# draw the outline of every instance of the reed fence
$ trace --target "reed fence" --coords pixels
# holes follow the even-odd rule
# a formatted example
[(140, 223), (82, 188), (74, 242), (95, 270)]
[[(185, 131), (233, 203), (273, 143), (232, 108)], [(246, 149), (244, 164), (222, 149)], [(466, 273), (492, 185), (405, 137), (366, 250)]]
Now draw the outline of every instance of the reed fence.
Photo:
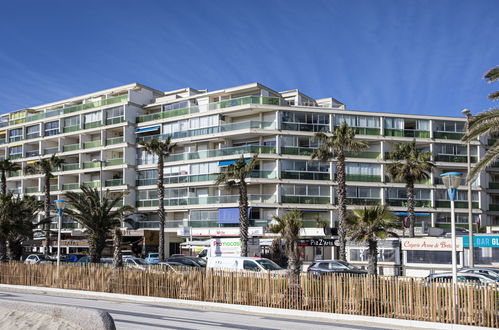
[(167, 271), (154, 267), (148, 270), (131, 269), (127, 268), (117, 269), (95, 265), (85, 266), (67, 264), (61, 266), (58, 278), (55, 265), (28, 265), (17, 263), (2, 263), (0, 267), (0, 283), (5, 284), (22, 285), (117, 293), (246, 305), (370, 316), (490, 327), (494, 328), (499, 327), (499, 288), (468, 283), (459, 284), (457, 322), (454, 322), (452, 298), (452, 284), (448, 282), (429, 283), (423, 279), (403, 277), (344, 275), (336, 275), (316, 277), (304, 274), (297, 278), (281, 274), (236, 272), (216, 270), (180, 269), (176, 271)]

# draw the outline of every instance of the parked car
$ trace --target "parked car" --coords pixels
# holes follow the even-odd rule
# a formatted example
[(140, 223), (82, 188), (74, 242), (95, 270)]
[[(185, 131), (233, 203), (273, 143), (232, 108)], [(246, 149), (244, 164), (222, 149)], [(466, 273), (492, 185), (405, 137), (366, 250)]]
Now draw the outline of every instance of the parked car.
[[(463, 272), (457, 272), (457, 278), (458, 282), (465, 282), (473, 284), (486, 285), (499, 285), (499, 279), (489, 275), (485, 274), (479, 274)], [(452, 273), (447, 272), (445, 273), (430, 274), (427, 278), (427, 283), (436, 282), (448, 282), (452, 281)]]
[[(83, 254), (68, 254), (64, 260), (67, 262), (76, 262), (80, 259), (86, 255)], [(62, 258), (61, 259), (62, 261)]]
[(165, 271), (170, 271), (177, 272), (179, 268), (184, 267), (185, 267), (185, 265), (177, 262), (158, 262), (157, 264), (153, 266)]
[(280, 273), (281, 272), (287, 272), (278, 265), (270, 260), (265, 258), (245, 257), (209, 257), (207, 264), (207, 268), (225, 269), (228, 270), (240, 271), (244, 270), (249, 271), (260, 271), (264, 272), (268, 271)]
[(124, 266), (131, 268), (143, 270), (147, 269), (147, 265), (144, 260), (145, 259), (134, 257), (125, 257), (124, 256), (123, 261)]
[(39, 264), (52, 263), (55, 261), (54, 260), (41, 254), (31, 254), (27, 256), (27, 257), (24, 261), (25, 264)]
[(476, 267), (474, 268), (464, 268), (459, 270), (460, 273), (466, 273), (481, 274), (485, 274), (493, 277), (498, 279), (499, 281), (499, 269), (493, 268), (480, 267)]
[(307, 269), (307, 273), (319, 276), (323, 274), (331, 274), (335, 273), (342, 274), (367, 274), (367, 271), (363, 270), (356, 266), (350, 264), (346, 262), (339, 260), (317, 260), (311, 264)]
[(185, 266), (196, 267), (206, 267), (207, 264), (205, 260), (201, 258), (197, 257), (185, 256), (174, 256), (169, 258), (165, 261), (170, 262), (176, 262), (181, 264)]
[(148, 264), (158, 264), (159, 260), (159, 253), (148, 253), (145, 259), (143, 260)]

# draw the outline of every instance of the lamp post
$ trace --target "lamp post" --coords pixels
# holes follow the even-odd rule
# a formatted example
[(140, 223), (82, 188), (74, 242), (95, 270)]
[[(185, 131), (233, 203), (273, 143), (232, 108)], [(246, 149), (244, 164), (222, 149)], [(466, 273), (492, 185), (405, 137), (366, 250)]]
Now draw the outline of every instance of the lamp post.
[[(474, 258), (473, 235), (472, 212), (472, 189), (471, 184), (473, 183), (469, 179), (467, 183), (468, 189), (468, 219), (469, 241), (468, 266), (469, 267), (474, 267)], [(468, 140), (467, 145), (467, 170), (468, 176), (471, 171), (471, 156), (470, 143)], [(472, 118), (471, 110), (467, 109), (464, 109), (460, 112), (465, 115), (467, 119), (466, 124), (466, 131), (469, 131), (469, 122)]]
[(107, 163), (106, 162), (105, 160), (97, 159), (93, 159), (92, 162), (99, 162), (100, 164), (100, 171), (99, 175), (100, 179), (100, 185), (99, 183), (100, 189), (100, 201), (102, 205), (103, 193), (103, 183), (102, 179), (103, 169), (103, 164)]
[(440, 175), (447, 190), (451, 205), (451, 223), (452, 265), (452, 282), (453, 292), (454, 322), (457, 322), (458, 295), (457, 280), (457, 269), (456, 246), (455, 216), (455, 205), (456, 189), (460, 184), (462, 176), (462, 173), (456, 172), (448, 172)]
[(58, 230), (57, 251), (57, 279), (59, 278), (60, 258), (61, 235), (62, 223), (62, 215), (66, 202), (65, 200), (61, 199), (59, 200), (55, 200), (56, 207), (58, 215)]

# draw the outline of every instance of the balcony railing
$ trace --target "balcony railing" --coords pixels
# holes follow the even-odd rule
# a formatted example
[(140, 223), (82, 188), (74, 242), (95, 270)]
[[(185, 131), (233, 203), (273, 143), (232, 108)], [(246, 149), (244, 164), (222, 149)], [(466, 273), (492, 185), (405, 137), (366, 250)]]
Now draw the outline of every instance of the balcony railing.
[[(438, 200), (435, 202), (435, 206), (438, 208), (449, 208), (451, 207), (450, 203), (452, 202), (445, 200)], [(468, 207), (468, 201), (455, 201), (455, 208), (460, 208), (467, 209)], [(472, 208), (477, 208), (479, 207), (479, 203), (477, 202), (472, 202)]]
[(34, 157), (39, 156), (39, 151), (37, 150), (35, 151), (28, 151), (27, 150), (26, 155), (25, 157), (29, 158), (30, 157)]
[(66, 133), (77, 131), (81, 129), (80, 126), (81, 125), (75, 125), (73, 126), (68, 126), (63, 128), (63, 132)]
[(100, 186), (100, 181), (91, 181), (87, 182), (84, 182), (83, 185), (87, 187), (94, 188), (99, 188)]
[(284, 203), (288, 203), (307, 204), (330, 204), (330, 198), (328, 197), (306, 196), (291, 196), (287, 195), (289, 196), (282, 196), (281, 200), (283, 204)]
[(360, 152), (345, 151), (345, 155), (346, 157), (359, 158), (377, 159), (381, 159), (381, 152), (364, 151)]
[(294, 155), (309, 156), (312, 154), (315, 149), (314, 148), (298, 147), (281, 147), (281, 153), (284, 154)]
[[(12, 177), (17, 177), (22, 175), (22, 170), (17, 170), (19, 171), (13, 171), (9, 172), (9, 175), (7, 176)], [(11, 157), (10, 159), (12, 159)]]
[(63, 152), (73, 151), (76, 150), (80, 149), (80, 144), (78, 143), (74, 144), (71, 144), (63, 146)]
[(23, 139), (23, 137), (21, 136), (13, 136), (15, 137), (10, 137), (9, 140), (9, 142), (15, 142), (22, 141)]
[(39, 188), (35, 186), (31, 187), (27, 187), (24, 189), (24, 193), (28, 194), (32, 193), (36, 193), (39, 192)]
[(352, 174), (346, 174), (346, 181), (351, 181), (370, 182), (381, 182), (381, 176), (379, 175), (370, 175)]
[[(346, 204), (349, 205), (374, 205), (381, 204), (381, 200), (378, 198), (369, 198), (351, 197), (347, 197), (346, 200)], [(335, 202), (337, 204), (338, 204), (338, 200), (336, 197)]]
[(122, 137), (116, 137), (114, 138), (110, 138), (106, 140), (106, 145), (110, 145), (122, 143), (124, 142), (124, 138)]
[(120, 179), (116, 179), (106, 180), (105, 182), (105, 186), (108, 187), (119, 186), (123, 185), (123, 180), (121, 177)]
[(281, 171), (281, 178), (284, 179), (306, 180), (330, 180), (330, 174), (327, 172), (316, 172), (296, 171)]
[(197, 151), (199, 152), (191, 152), (187, 153), (173, 154), (165, 158), (165, 162), (169, 162), (176, 161), (185, 160), (202, 159), (215, 157), (233, 155), (239, 155), (247, 153), (270, 154), (274, 154), (276, 151), (275, 147), (271, 146), (241, 146), (239, 147), (233, 147), (220, 149)]
[[(390, 206), (392, 206), (407, 207), (408, 205), (407, 199), (386, 199), (386, 204)], [(422, 207), (427, 208), (431, 207), (431, 200), (415, 200), (415, 207)]]
[(106, 119), (106, 125), (110, 125), (117, 124), (123, 122), (124, 122), (124, 117), (120, 116), (122, 117), (118, 117), (110, 118)]
[(62, 186), (62, 190), (75, 190), (80, 188), (79, 185), (79, 183), (70, 183), (66, 184), (63, 184)]
[(489, 207), (490, 211), (499, 211), (499, 204), (489, 204)]
[(64, 114), (70, 113), (78, 111), (85, 110), (102, 106), (118, 103), (120, 103), (128, 100), (128, 95), (124, 95), (120, 96), (106, 99), (99, 101), (92, 102), (65, 108), (62, 110)]
[[(142, 221), (138, 222), (138, 229), (153, 228), (159, 228), (159, 221)], [(175, 220), (171, 221), (166, 219), (165, 224), (165, 228), (177, 228), (182, 226), (184, 221), (180, 220)]]
[(0, 144), (5, 144), (6, 142), (6, 138), (0, 138)]
[(23, 158), (23, 157), (22, 153), (17, 153), (19, 154), (11, 154), (9, 155), (9, 159), (13, 160)]
[[(352, 127), (355, 131), (356, 134), (361, 135), (380, 135), (380, 128), (370, 127)], [(339, 126), (335, 126), (335, 128), (337, 127)]]
[(39, 138), (40, 137), (40, 133), (38, 132), (36, 133), (27, 134), (26, 137), (27, 141), (28, 139), (32, 139)]
[(445, 139), (460, 140), (464, 135), (464, 133), (454, 132), (450, 132), (436, 131), (433, 133), (433, 137), (436, 139)]
[(194, 106), (186, 108), (178, 109), (150, 114), (137, 117), (137, 121), (138, 123), (161, 119), (168, 118), (211, 110), (215, 110), (220, 109), (248, 104), (260, 104), (279, 105), (279, 98), (274, 98), (259, 96), (248, 96), (246, 97), (236, 98), (208, 104), (209, 105)]
[(499, 189), (499, 182), (489, 182), (489, 188), (492, 189)]
[(78, 170), (80, 167), (79, 163), (73, 163), (69, 164), (63, 164), (62, 166), (62, 170), (65, 171)]
[(44, 151), (44, 155), (53, 154), (57, 153), (59, 150), (59, 148), (57, 147), (53, 147), (51, 148), (45, 148)]
[(284, 130), (298, 131), (319, 132), (324, 132), (329, 130), (330, 128), (329, 124), (311, 124), (305, 123), (287, 122), (283, 122), (281, 125), (281, 129)]
[(84, 142), (83, 147), (84, 145), (84, 149), (94, 148), (102, 146), (101, 145), (101, 141), (99, 140), (95, 140), (97, 141), (92, 141)]
[[(448, 162), (467, 163), (467, 155), (458, 155), (442, 154), (439, 154), (435, 155), (435, 161)], [(471, 156), (470, 159), (472, 163), (476, 163), (477, 161), (477, 157), (475, 156)]]
[(84, 125), (84, 129), (90, 129), (100, 127), (102, 126), (102, 122), (100, 121), (95, 121), (97, 122), (93, 122), (85, 123)]
[(137, 142), (145, 142), (156, 139), (159, 140), (164, 140), (170, 136), (175, 139), (198, 136), (241, 130), (246, 129), (275, 129), (275, 122), (250, 121), (242, 122), (217, 126), (176, 132), (172, 134), (154, 135), (142, 137), (137, 137)]
[[(216, 196), (194, 197), (189, 197), (166, 199), (164, 200), (165, 206), (193, 205), (219, 204), (232, 203), (238, 203), (239, 199), (239, 195), (228, 195), (226, 196)], [(271, 204), (275, 203), (275, 195), (248, 195), (248, 199), (250, 203), (260, 203)], [(154, 207), (158, 206), (158, 199), (154, 200), (139, 200), (135, 203), (137, 207)]]
[[(212, 173), (210, 174), (192, 175), (172, 176), (168, 177), (164, 177), (164, 184), (192, 183), (195, 182), (204, 182), (215, 181), (218, 177), (218, 173)], [(253, 171), (250, 175), (251, 178), (265, 178), (272, 179), (276, 178), (276, 171)], [(138, 186), (157, 185), (157, 178), (153, 178), (149, 179), (138, 179), (136, 184)]]
[(58, 184), (51, 184), (50, 186), (50, 190), (53, 191), (58, 191), (59, 189)]
[(122, 165), (123, 163), (123, 158), (118, 158), (114, 159), (106, 160), (105, 165), (107, 166), (111, 166)]
[(402, 130), (398, 129), (385, 129), (385, 136), (405, 137), (424, 138), (430, 138), (430, 132), (428, 131), (420, 130), (406, 129)]
[(89, 168), (93, 168), (100, 167), (100, 163), (98, 162), (84, 162), (83, 164), (83, 168), (85, 169)]

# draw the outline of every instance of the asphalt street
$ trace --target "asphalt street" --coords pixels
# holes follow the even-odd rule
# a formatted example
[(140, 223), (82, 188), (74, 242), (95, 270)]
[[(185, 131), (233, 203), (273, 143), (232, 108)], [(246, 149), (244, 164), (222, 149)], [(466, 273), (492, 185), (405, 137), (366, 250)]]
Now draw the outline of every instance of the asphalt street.
[(25, 301), (94, 308), (98, 308), (109, 312), (114, 319), (117, 329), (121, 330), (130, 329), (229, 329), (352, 329), (401, 329), (389, 325), (385, 327), (361, 322), (354, 323), (350, 322), (332, 322), (328, 320), (296, 318), (274, 317), (266, 315), (258, 315), (215, 310), (197, 309), (193, 307), (177, 306), (160, 304), (140, 303), (129, 301), (89, 298), (78, 296), (64, 296), (60, 295), (7, 290), (1, 289), (0, 296), (2, 303), (6, 300)]

